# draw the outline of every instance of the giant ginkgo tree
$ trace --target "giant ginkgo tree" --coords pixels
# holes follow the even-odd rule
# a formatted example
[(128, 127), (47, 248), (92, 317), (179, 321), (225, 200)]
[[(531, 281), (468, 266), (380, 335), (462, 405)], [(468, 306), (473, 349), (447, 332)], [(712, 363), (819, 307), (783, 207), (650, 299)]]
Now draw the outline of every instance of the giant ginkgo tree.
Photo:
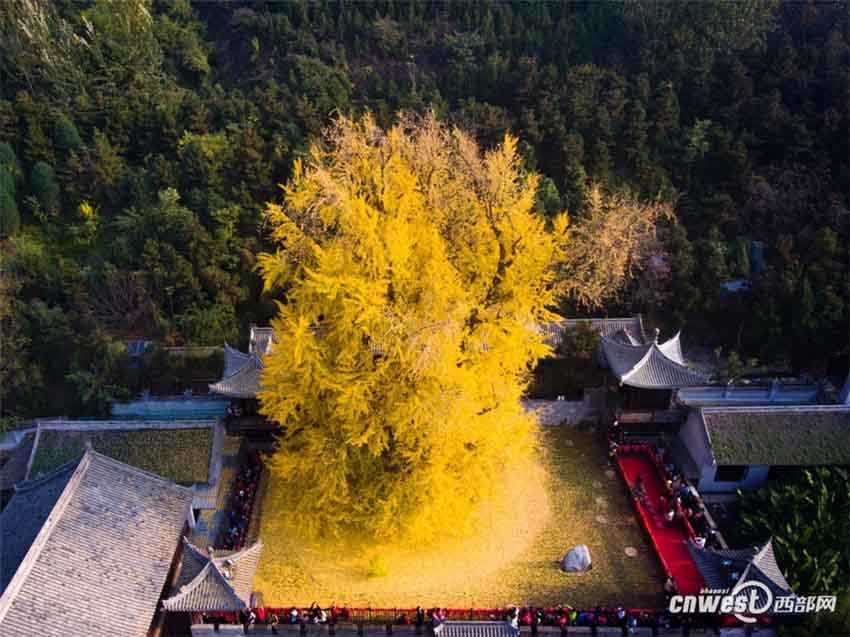
[(548, 219), (533, 211), (539, 176), (525, 171), (513, 136), (484, 153), (470, 137), (429, 117), (406, 119), (384, 132), (368, 116), (357, 121), (340, 116), (303, 161), (297, 163), (281, 204), (268, 204), (267, 217), (277, 250), (258, 259), (266, 289), (279, 293), (278, 313), (272, 324), (278, 342), (265, 360), (260, 397), (263, 414), (282, 425), (277, 447), (269, 462), (274, 478), (265, 515), (286, 515), (311, 533), (336, 533), (355, 530), (389, 538), (403, 531), (411, 538), (426, 539), (449, 528), (459, 530), (478, 503), (501, 494), (512, 470), (518, 470), (534, 446), (535, 422), (520, 405), (534, 363), (548, 352), (539, 326), (554, 318), (549, 309), (556, 301), (565, 273), (577, 268), (568, 256), (572, 234), (566, 213)]

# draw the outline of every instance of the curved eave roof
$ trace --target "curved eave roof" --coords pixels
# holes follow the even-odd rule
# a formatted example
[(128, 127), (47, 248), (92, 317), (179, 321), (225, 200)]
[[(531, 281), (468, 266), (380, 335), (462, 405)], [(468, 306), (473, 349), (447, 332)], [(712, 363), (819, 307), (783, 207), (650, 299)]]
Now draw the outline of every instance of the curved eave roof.
[(257, 355), (252, 355), (241, 368), (216, 383), (209, 385), (210, 391), (222, 395), (232, 398), (255, 398), (260, 389), (260, 371), (263, 367), (262, 362)]
[[(709, 588), (733, 588), (746, 582), (758, 581), (770, 588), (774, 595), (794, 595), (776, 560), (771, 538), (760, 549), (718, 550), (697, 547), (691, 539), (686, 547)], [(732, 584), (727, 579), (730, 569), (740, 573), (737, 581)], [(723, 561), (732, 562), (728, 568), (724, 566)]]
[[(193, 545), (184, 538), (184, 554), (181, 572), (177, 585), (177, 594), (163, 601), (163, 606), (166, 610), (174, 612), (207, 612), (214, 611), (237, 612), (245, 609), (249, 606), (253, 585), (253, 581), (263, 543), (258, 542), (238, 552), (215, 554), (212, 558), (204, 551)], [(230, 579), (224, 576), (222, 569), (226, 560), (231, 560), (234, 576)]]
[(680, 337), (681, 332), (677, 332), (674, 336), (664, 343), (658, 345), (658, 349), (666, 356), (680, 365), (686, 366), (686, 364), (681, 346)]
[(224, 369), (222, 379), (231, 376), (242, 368), (251, 358), (250, 354), (246, 354), (229, 346), (226, 342), (224, 348)]
[(628, 345), (607, 337), (602, 337), (601, 343), (607, 362), (621, 384), (639, 388), (654, 389), (670, 389), (705, 384), (708, 380), (705, 375), (687, 367), (681, 355), (681, 348), (678, 335), (661, 345), (654, 342), (643, 345)]

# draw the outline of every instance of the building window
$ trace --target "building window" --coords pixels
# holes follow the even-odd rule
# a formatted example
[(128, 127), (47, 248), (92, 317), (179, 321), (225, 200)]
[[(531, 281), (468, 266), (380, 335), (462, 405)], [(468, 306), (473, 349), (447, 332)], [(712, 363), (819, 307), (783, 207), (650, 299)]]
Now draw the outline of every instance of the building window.
[(714, 478), (716, 482), (739, 482), (746, 477), (748, 470), (748, 466), (740, 465), (726, 465), (724, 466), (718, 466)]

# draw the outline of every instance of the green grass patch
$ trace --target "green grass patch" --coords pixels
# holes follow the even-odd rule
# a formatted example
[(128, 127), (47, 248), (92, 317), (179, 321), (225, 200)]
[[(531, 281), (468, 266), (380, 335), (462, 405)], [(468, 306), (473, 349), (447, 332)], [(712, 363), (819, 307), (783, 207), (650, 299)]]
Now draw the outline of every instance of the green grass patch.
[(96, 451), (130, 465), (182, 484), (203, 483), (208, 480), (208, 475), (213, 436), (213, 428), (154, 430), (72, 431), (42, 430), (40, 436), (30, 475), (35, 476), (49, 471), (64, 463), (82, 455), (88, 441)]

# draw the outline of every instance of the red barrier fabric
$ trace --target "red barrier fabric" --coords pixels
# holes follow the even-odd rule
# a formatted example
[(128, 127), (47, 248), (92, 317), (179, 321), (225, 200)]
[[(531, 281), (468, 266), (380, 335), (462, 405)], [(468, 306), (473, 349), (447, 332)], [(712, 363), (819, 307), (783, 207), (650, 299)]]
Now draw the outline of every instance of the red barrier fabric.
[(630, 490), (633, 488), (638, 476), (642, 477), (646, 494), (643, 504), (635, 502), (639, 514), (666, 571), (676, 579), (680, 594), (696, 594), (705, 585), (702, 578), (689, 554), (686, 543), (688, 533), (684, 525), (679, 521), (667, 527), (664, 518), (664, 511), (658, 507), (662, 497), (668, 497), (668, 492), (652, 457), (641, 450), (630, 450), (624, 454), (622, 449), (618, 457), (619, 466)]

